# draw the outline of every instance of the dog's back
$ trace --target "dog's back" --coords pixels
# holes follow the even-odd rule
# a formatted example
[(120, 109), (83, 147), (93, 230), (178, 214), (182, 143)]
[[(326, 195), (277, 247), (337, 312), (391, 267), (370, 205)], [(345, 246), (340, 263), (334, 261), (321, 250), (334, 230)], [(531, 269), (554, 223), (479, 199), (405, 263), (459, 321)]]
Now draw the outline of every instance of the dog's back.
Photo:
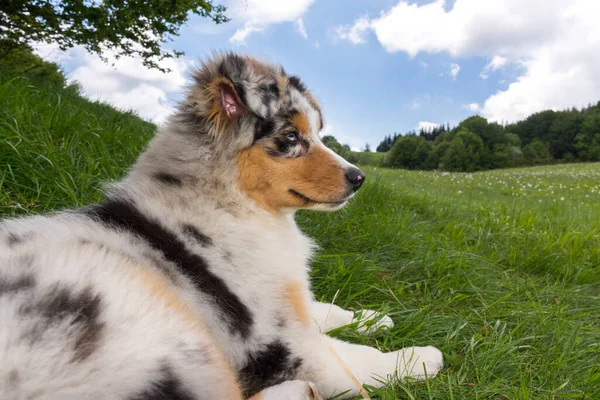
[[(148, 263), (123, 233), (110, 231), (85, 213), (73, 212), (50, 217), (39, 217), (3, 222), (0, 234), (0, 361), (0, 399), (41, 398), (73, 399), (94, 398), (145, 398), (158, 395), (164, 389), (171, 396), (179, 392), (184, 399), (186, 391), (203, 392), (209, 398), (216, 398), (229, 390), (226, 385), (220, 385), (216, 393), (205, 382), (227, 382), (227, 369), (207, 328), (199, 323), (178, 287), (165, 278), (165, 274)], [(239, 396), (234, 382), (230, 382), (231, 398)]]

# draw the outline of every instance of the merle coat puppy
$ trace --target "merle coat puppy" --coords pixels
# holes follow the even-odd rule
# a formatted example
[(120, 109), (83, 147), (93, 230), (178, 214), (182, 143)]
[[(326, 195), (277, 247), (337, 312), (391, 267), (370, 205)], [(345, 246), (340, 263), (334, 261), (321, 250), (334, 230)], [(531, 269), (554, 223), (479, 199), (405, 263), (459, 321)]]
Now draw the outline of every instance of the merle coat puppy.
[[(310, 291), (308, 271), (313, 244), (298, 228), (293, 217), (296, 209), (335, 210), (343, 206), (365, 181), (364, 173), (323, 146), (318, 135), (324, 124), (320, 106), (298, 77), (287, 75), (283, 68), (237, 54), (219, 54), (208, 60), (195, 72), (185, 98), (123, 180), (107, 188), (103, 203), (50, 215), (3, 221), (0, 226), (0, 399), (313, 399), (344, 393), (346, 397), (358, 394), (361, 383), (380, 387), (386, 378), (434, 376), (442, 366), (442, 354), (433, 347), (411, 347), (388, 353), (328, 338), (323, 331), (355, 322), (354, 314), (333, 305), (315, 302)], [(378, 320), (368, 329), (392, 325), (391, 318), (366, 310), (361, 318)]]

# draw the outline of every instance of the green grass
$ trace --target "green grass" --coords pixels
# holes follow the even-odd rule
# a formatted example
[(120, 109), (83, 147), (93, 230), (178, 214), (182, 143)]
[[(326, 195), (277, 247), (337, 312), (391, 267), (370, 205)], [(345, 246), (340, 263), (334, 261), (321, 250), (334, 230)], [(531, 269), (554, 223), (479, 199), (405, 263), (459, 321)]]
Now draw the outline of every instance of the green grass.
[(580, 164), (469, 174), (421, 172), (367, 168), (368, 181), (356, 200), (340, 213), (332, 215), (302, 212), (300, 221), (305, 231), (318, 238), (323, 250), (314, 261), (315, 291), (323, 301), (335, 298), (339, 305), (350, 308), (380, 308), (389, 312), (397, 325), (391, 332), (382, 332), (374, 338), (363, 338), (349, 331), (340, 332), (343, 338), (391, 350), (406, 346), (434, 344), (444, 351), (446, 365), (442, 374), (428, 384), (412, 383), (375, 391), (383, 399), (519, 399), (600, 398), (600, 164)]
[[(368, 181), (350, 206), (334, 214), (303, 212), (297, 217), (302, 228), (319, 242), (321, 250), (313, 261), (313, 284), (318, 298), (352, 309), (373, 308), (389, 312), (396, 324), (393, 330), (362, 338), (349, 329), (338, 330), (335, 336), (389, 350), (412, 345), (436, 345), (444, 351), (446, 365), (439, 376), (427, 383), (399, 383), (384, 389), (374, 390), (373, 395), (382, 399), (600, 399), (600, 164), (581, 164), (464, 174), (401, 171), (367, 167)], [(83, 100), (76, 93), (37, 84), (21, 77), (0, 77), (0, 215), (11, 216), (77, 206), (99, 200), (101, 183), (121, 176), (147, 142), (155, 127), (130, 114), (120, 113), (104, 105)]]
[(154, 132), (155, 126), (138, 118), (132, 114), (120, 112), (106, 105), (82, 99), (72, 87), (67, 90), (53, 87), (24, 77), (0, 73), (0, 215), (15, 215), (83, 205), (99, 200), (99, 188), (104, 180), (114, 179), (122, 175), (125, 168), (133, 162)]

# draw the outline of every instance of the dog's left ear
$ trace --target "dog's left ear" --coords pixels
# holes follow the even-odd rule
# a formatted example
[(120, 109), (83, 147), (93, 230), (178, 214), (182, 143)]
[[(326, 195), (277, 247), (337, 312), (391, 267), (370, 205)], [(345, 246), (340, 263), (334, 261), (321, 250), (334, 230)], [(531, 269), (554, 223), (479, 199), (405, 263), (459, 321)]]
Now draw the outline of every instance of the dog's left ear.
[(234, 117), (242, 114), (243, 110), (243, 106), (239, 97), (235, 91), (230, 85), (226, 84), (221, 84), (220, 89), (221, 105), (224, 111), (229, 118)]
[(195, 114), (202, 117), (210, 124), (210, 134), (216, 138), (225, 136), (236, 131), (236, 124), (247, 115), (255, 116), (264, 119), (271, 118), (278, 110), (280, 97), (286, 87), (288, 80), (282, 68), (263, 63), (249, 57), (230, 53), (219, 55), (203, 63), (202, 68), (193, 75), (196, 83), (192, 88), (188, 101)]
[(248, 110), (242, 99), (244, 89), (240, 83), (236, 84), (226, 77), (219, 74), (216, 76), (211, 76), (199, 87), (193, 88), (191, 100), (196, 112), (206, 118), (211, 125), (210, 134), (216, 138), (221, 137), (233, 129), (235, 121), (243, 116)]

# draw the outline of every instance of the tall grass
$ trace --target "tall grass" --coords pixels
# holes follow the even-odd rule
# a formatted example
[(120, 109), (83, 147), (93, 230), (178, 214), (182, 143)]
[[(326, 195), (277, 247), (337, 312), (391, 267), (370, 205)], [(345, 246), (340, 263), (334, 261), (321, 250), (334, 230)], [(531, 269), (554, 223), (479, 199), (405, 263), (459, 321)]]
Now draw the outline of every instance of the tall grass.
[(123, 172), (135, 159), (155, 130), (155, 126), (129, 113), (120, 112), (104, 104), (89, 101), (81, 97), (73, 87), (65, 89), (19, 75), (3, 74), (0, 78), (0, 214), (13, 215), (81, 205), (98, 200), (100, 187), (103, 181), (121, 176)]

